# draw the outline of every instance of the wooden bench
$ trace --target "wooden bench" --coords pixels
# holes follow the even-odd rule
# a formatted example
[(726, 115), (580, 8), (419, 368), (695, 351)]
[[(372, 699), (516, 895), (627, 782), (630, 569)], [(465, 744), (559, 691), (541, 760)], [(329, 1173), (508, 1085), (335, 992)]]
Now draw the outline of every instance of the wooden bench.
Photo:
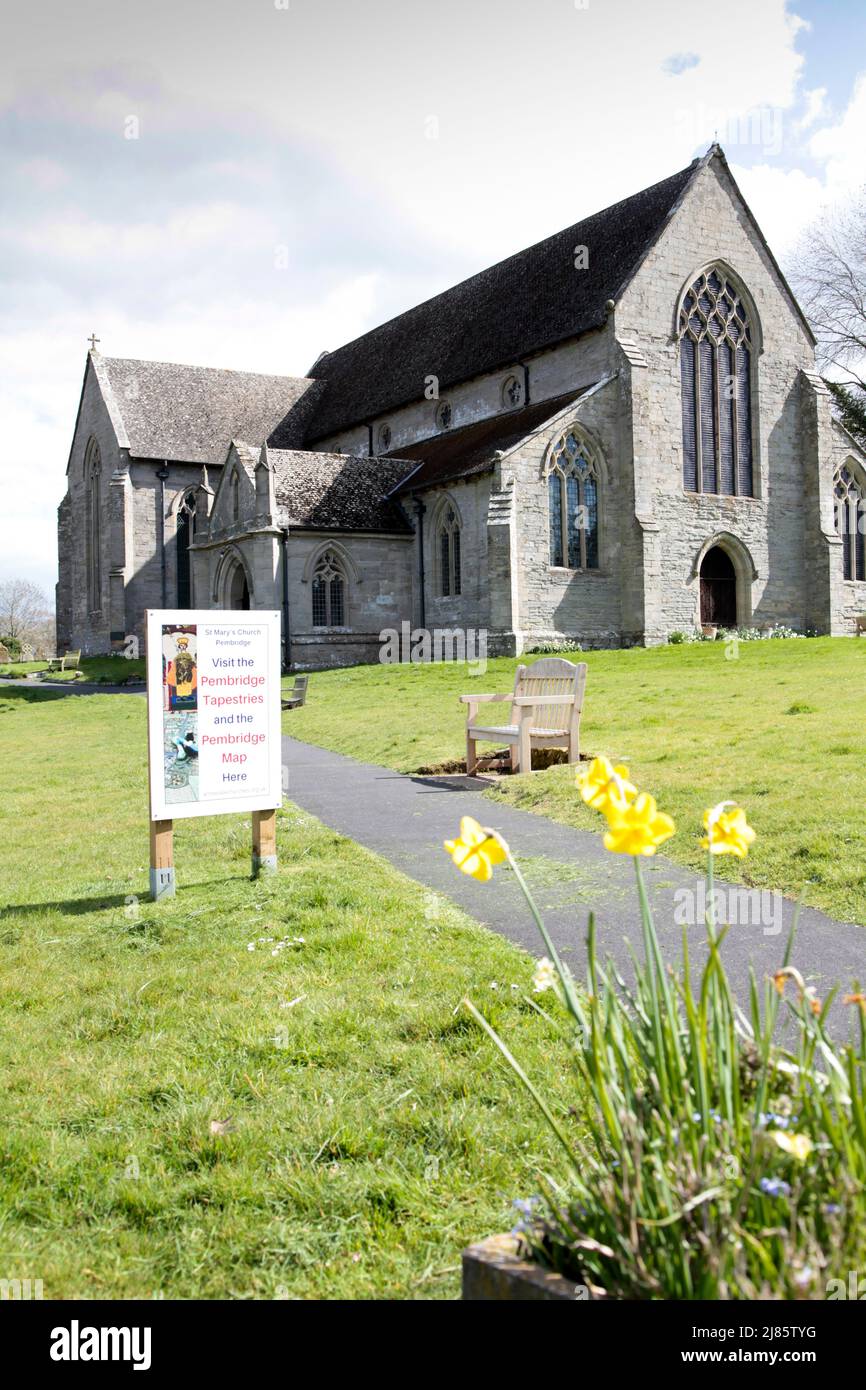
[[(477, 694), (460, 696), (461, 702), (468, 705), (466, 733), (466, 771), (472, 776), (477, 766), (476, 741), (504, 742), (510, 744), (511, 771), (530, 772), (532, 748), (566, 748), (570, 764), (579, 760), (579, 727), (587, 669), (586, 663), (575, 664), (560, 658), (544, 658), (528, 666), (518, 666), (513, 691), (506, 694)], [(511, 702), (510, 723), (500, 725), (479, 721), (477, 714), (480, 704)]]
[(58, 671), (74, 670), (78, 670), (80, 666), (81, 649), (75, 652), (68, 652), (62, 656), (49, 659), (48, 666), (49, 671), (60, 670)]
[(295, 676), (293, 686), (281, 700), (282, 709), (292, 709), (301, 707), (305, 704), (308, 682), (308, 676)]

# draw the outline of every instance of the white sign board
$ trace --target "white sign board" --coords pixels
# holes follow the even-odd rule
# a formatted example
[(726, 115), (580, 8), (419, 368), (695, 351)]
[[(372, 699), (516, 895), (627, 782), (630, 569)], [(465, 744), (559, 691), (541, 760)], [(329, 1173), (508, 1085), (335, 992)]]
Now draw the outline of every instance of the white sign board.
[(275, 809), (281, 805), (280, 613), (271, 611), (147, 610), (147, 678), (151, 820), (171, 820), (196, 816)]

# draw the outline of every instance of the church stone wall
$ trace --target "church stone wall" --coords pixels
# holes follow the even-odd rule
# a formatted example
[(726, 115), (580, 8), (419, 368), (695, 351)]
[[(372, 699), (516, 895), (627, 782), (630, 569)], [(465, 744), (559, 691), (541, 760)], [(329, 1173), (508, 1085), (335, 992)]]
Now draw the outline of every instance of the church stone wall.
[[(701, 547), (717, 533), (729, 536), (745, 567), (749, 555), (758, 575), (746, 588), (741, 617), (760, 625), (781, 622), (803, 629), (808, 609), (803, 497), (804, 475), (817, 463), (805, 440), (800, 405), (800, 371), (813, 367), (813, 350), (806, 329), (782, 287), (758, 235), (715, 162), (702, 171), (615, 310), (617, 336), (633, 338), (648, 364), (630, 366), (634, 425), (634, 454), (638, 512), (650, 528), (658, 552), (656, 561), (646, 565), (645, 633), (648, 641), (663, 641), (671, 630), (694, 628), (699, 621), (699, 583), (694, 567)], [(704, 266), (717, 259), (729, 264), (756, 305), (764, 350), (755, 356), (759, 408), (755, 413), (755, 499), (686, 494), (682, 482), (681, 392), (676, 312), (681, 292)]]
[[(426, 629), (488, 629), (490, 625), (490, 588), (496, 577), (490, 573), (487, 537), (487, 516), (490, 491), (490, 474), (476, 478), (455, 481), (438, 489), (430, 489), (421, 495), (425, 509), (423, 524), (425, 585), (424, 617)], [(438, 523), (449, 504), (453, 504), (461, 523), (461, 595), (442, 596), (442, 589)], [(412, 546), (414, 568), (413, 585), (416, 595), (412, 613), (416, 624), (421, 622), (418, 567), (418, 540)], [(415, 518), (412, 508), (407, 506), (407, 511)]]
[[(617, 382), (612, 380), (540, 433), (506, 455), (501, 462), (502, 478), (514, 477), (516, 550), (520, 558), (518, 583), (520, 628), (523, 650), (545, 641), (572, 639), (586, 647), (617, 645), (621, 639), (622, 621), (621, 594), (622, 570), (633, 511), (628, 448), (622, 449), (622, 394)], [(582, 573), (550, 565), (548, 489), (546, 467), (549, 448), (572, 423), (586, 436), (602, 460), (599, 569)]]
[[(110, 588), (111, 546), (108, 516), (109, 489), (113, 472), (126, 461), (120, 449), (92, 367), (86, 373), (77, 427), (73, 440), (67, 474), (67, 494), (63, 504), (65, 511), (59, 537), (61, 583), (66, 585), (66, 593), (59, 599), (58, 614), (62, 614), (63, 633), (58, 626), (58, 644), (89, 655), (110, 652)], [(100, 451), (99, 504), (100, 523), (99, 532), (101, 595), (99, 608), (91, 611), (87, 564), (87, 504), (88, 488), (84, 470), (88, 444), (94, 438)]]
[[(437, 399), (425, 399), (425, 382), (419, 382), (419, 399), (377, 418), (372, 424), (373, 453), (388, 452), (399, 455), (400, 450), (445, 432), (436, 423), (436, 411), (445, 400), (452, 408), (450, 430), (499, 414), (507, 415), (507, 410), (593, 385), (605, 371), (610, 356), (607, 335), (600, 331), (544, 352), (442, 391)], [(320, 450), (367, 455), (370, 444), (370, 429), (364, 425), (342, 431), (311, 447)], [(505, 385), (514, 379), (519, 384), (521, 395), (511, 406), (504, 394)], [(383, 448), (378, 434), (385, 423), (391, 432), (387, 447)], [(430, 374), (435, 375), (435, 364), (431, 364)]]
[[(298, 669), (318, 669), (379, 661), (385, 629), (400, 631), (402, 622), (410, 620), (412, 608), (412, 569), (414, 549), (412, 536), (290, 531), (288, 546), (289, 618), (292, 666)], [(313, 624), (311, 576), (317, 555), (331, 546), (342, 560), (345, 577), (346, 625), (340, 629), (316, 629)]]
[[(177, 564), (176, 541), (177, 508), (185, 492), (197, 486), (201, 477), (201, 465), (169, 462), (163, 497), (157, 472), (163, 466), (161, 461), (132, 459), (130, 463), (130, 478), (132, 486), (132, 503), (131, 534), (127, 535), (126, 632), (136, 635), (144, 651), (144, 615), (147, 608), (177, 607)], [(160, 547), (160, 509), (164, 502), (163, 521), (165, 582), (163, 586), (163, 553)], [(199, 605), (193, 579), (193, 605)]]

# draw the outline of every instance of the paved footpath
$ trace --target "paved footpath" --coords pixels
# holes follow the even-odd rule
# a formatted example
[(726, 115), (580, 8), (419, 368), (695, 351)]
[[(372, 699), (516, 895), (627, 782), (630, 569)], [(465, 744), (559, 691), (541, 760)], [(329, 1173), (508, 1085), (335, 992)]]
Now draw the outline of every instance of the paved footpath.
[[(480, 795), (489, 783), (472, 777), (416, 777), (368, 764), (283, 736), (283, 756), (289, 770), (288, 798), (329, 826), (379, 854), (410, 877), (452, 900), (473, 917), (539, 957), (544, 949), (512, 874), (495, 873), (492, 882), (483, 885), (458, 872), (442, 849), (443, 840), (456, 835), (461, 816), (468, 814), (501, 832), (521, 862), (555, 944), (580, 979), (584, 976), (586, 927), (589, 910), (595, 911), (601, 953), (612, 957), (626, 976), (631, 974), (628, 944), (640, 958), (642, 949), (632, 860), (605, 851), (600, 835), (567, 827), (535, 814), (514, 809)], [(837, 981), (847, 990), (854, 977), (866, 981), (866, 926), (838, 922), (813, 909), (801, 909), (792, 961), (821, 996)], [(749, 963), (753, 963), (759, 982), (780, 965), (796, 904), (776, 897), (782, 921), (775, 935), (760, 926), (732, 926), (724, 943), (724, 960), (738, 1000), (747, 1007)], [(682, 928), (674, 922), (677, 889), (696, 895), (700, 879), (659, 855), (643, 860), (657, 928), (668, 961), (675, 962), (681, 956)], [(830, 1014), (832, 1032), (846, 1037), (852, 1012), (837, 999)], [(690, 928), (689, 952), (698, 965), (703, 961), (703, 918), (700, 925)]]

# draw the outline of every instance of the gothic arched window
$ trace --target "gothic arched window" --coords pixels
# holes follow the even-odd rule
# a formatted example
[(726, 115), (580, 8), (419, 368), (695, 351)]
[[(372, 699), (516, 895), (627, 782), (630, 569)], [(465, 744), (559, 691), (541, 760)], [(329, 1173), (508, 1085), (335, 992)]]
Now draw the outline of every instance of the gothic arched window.
[(752, 419), (751, 407), (753, 338), (750, 320), (741, 294), (720, 269), (714, 268), (699, 275), (685, 295), (679, 316), (683, 435), (683, 484), (686, 491), (728, 495), (753, 496)]
[(863, 488), (847, 466), (842, 466), (836, 473), (834, 481), (834, 500), (836, 529), (842, 539), (843, 553), (843, 575), (846, 580), (866, 581), (866, 502)]
[(195, 492), (188, 492), (184, 497), (177, 512), (176, 539), (177, 605), (180, 609), (192, 607), (191, 563), (190, 546), (194, 538), (195, 510)]
[(330, 550), (323, 553), (316, 564), (312, 584), (312, 621), (314, 627), (341, 627), (345, 625), (345, 597), (346, 583), (342, 567), (336, 554)]
[(91, 439), (87, 447), (84, 470), (85, 482), (85, 534), (88, 602), (90, 612), (100, 612), (102, 605), (101, 560), (100, 492), (101, 462), (99, 447), (95, 439)]
[(438, 529), (439, 591), (440, 596), (458, 596), (462, 593), (461, 578), (461, 532), (459, 520), (453, 506), (448, 505), (442, 514)]
[(552, 566), (583, 570), (599, 569), (599, 477), (596, 462), (582, 439), (573, 431), (569, 431), (556, 442), (551, 451), (548, 476), (550, 539), (550, 562)]

